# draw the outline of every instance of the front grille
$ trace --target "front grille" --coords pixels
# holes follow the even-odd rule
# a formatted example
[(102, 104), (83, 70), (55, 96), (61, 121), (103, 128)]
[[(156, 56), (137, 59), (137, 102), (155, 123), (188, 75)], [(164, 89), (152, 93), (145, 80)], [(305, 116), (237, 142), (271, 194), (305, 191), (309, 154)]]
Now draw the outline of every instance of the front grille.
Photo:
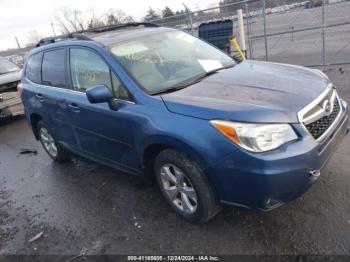
[(339, 99), (334, 99), (334, 105), (332, 113), (329, 115), (321, 118), (316, 121), (309, 124), (305, 125), (307, 129), (314, 138), (317, 139), (323, 135), (326, 131), (333, 123), (337, 117), (340, 111), (340, 106), (338, 100)]
[(5, 83), (7, 84), (0, 85), (0, 92), (7, 91), (16, 91), (17, 87), (17, 86), (19, 83), (19, 81), (14, 81), (16, 82)]

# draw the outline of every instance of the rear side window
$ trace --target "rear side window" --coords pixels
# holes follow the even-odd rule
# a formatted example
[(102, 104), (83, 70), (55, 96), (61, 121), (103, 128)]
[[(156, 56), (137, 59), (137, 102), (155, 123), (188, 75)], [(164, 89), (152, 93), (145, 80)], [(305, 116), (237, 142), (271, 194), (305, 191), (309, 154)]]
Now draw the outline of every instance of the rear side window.
[(26, 69), (26, 75), (28, 79), (35, 83), (41, 84), (40, 83), (40, 71), (41, 65), (42, 53), (37, 53), (39, 54), (35, 54), (29, 57)]
[(65, 66), (66, 49), (58, 49), (56, 50), (49, 51), (44, 53), (42, 67), (42, 83), (45, 85), (64, 88), (66, 87)]

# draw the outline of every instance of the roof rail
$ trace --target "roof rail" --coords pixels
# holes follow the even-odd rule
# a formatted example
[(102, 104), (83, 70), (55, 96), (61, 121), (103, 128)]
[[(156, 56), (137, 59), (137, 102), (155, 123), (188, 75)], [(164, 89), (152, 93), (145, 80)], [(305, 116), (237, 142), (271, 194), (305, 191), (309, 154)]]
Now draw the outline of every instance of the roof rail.
[(118, 24), (108, 26), (104, 26), (80, 31), (73, 33), (65, 34), (57, 36), (44, 38), (39, 41), (36, 45), (36, 47), (37, 47), (48, 44), (70, 39), (83, 40), (91, 41), (93, 40), (83, 33), (101, 33), (105, 32), (112, 31), (129, 27), (135, 27), (139, 26), (150, 27), (160, 27), (157, 25), (152, 23), (144, 22), (130, 22), (132, 23)]
[(92, 39), (80, 33), (68, 33), (70, 34), (66, 34), (58, 36), (44, 38), (39, 41), (36, 45), (36, 47), (37, 47), (48, 44), (69, 39), (84, 40), (86, 40), (91, 41)]
[(135, 27), (139, 26), (150, 27), (160, 27), (157, 25), (152, 23), (146, 22), (129, 22), (131, 23), (118, 24), (106, 26), (99, 27), (86, 30), (83, 32), (94, 33), (100, 33), (105, 32), (112, 31), (129, 27)]

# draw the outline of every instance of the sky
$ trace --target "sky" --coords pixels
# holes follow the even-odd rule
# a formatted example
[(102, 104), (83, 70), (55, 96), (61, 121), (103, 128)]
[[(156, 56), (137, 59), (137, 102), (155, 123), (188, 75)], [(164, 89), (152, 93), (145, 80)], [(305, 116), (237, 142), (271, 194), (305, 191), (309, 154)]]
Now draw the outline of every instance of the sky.
[(53, 35), (52, 23), (54, 24), (54, 28), (59, 31), (55, 17), (59, 12), (62, 7), (68, 7), (72, 9), (78, 9), (87, 13), (92, 11), (98, 16), (103, 14), (112, 9), (118, 9), (123, 11), (137, 20), (142, 19), (146, 13), (147, 9), (151, 7), (157, 11), (162, 10), (165, 6), (169, 6), (173, 11), (184, 9), (183, 2), (192, 10), (196, 10), (214, 6), (218, 4), (218, 0), (127, 0), (72, 0), (0, 0), (0, 50), (17, 47), (15, 37), (17, 37), (21, 46), (23, 46), (28, 43), (31, 34), (36, 34), (45, 37)]

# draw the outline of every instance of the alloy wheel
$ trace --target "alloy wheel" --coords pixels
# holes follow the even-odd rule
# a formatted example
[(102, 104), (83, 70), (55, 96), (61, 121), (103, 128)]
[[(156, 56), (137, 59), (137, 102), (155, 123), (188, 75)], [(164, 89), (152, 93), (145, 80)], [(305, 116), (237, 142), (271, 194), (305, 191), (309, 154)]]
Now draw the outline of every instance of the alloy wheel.
[(191, 182), (184, 172), (179, 168), (173, 164), (166, 164), (161, 167), (160, 171), (161, 185), (170, 201), (181, 211), (188, 214), (192, 214), (196, 211), (198, 203), (197, 194)]
[(42, 142), (43, 145), (49, 154), (53, 157), (57, 157), (57, 155), (58, 151), (53, 138), (51, 134), (49, 132), (45, 127), (41, 127), (40, 130), (40, 138)]

